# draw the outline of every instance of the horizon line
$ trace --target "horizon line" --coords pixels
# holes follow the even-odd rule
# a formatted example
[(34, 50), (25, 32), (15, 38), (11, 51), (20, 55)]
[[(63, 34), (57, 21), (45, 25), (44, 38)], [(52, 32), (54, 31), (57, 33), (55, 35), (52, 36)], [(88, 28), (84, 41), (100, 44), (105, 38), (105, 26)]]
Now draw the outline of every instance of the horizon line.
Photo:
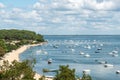
[(54, 33), (53, 35), (49, 34), (51, 35), (47, 34), (45, 35), (43, 34), (41, 35), (48, 36), (120, 36), (120, 34), (76, 34), (78, 35), (74, 34), (66, 34), (68, 35), (62, 34), (57, 35), (59, 34), (56, 35)]

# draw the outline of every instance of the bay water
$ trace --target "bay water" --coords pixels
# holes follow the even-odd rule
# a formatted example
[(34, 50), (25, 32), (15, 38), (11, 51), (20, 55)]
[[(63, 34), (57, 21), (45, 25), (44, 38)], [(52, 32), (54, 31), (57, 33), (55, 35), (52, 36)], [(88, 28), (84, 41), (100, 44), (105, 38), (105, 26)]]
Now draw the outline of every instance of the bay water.
[[(53, 72), (45, 73), (42, 72), (43, 68), (49, 69), (52, 70), (57, 70), (59, 69), (59, 65), (69, 65), (70, 68), (75, 70), (77, 76), (82, 77), (83, 71), (84, 70), (90, 70), (90, 74), (93, 80), (120, 80), (120, 74), (116, 74), (116, 70), (120, 70), (120, 36), (118, 35), (58, 35), (46, 35), (48, 36), (44, 36), (45, 40), (49, 43), (41, 46), (32, 47), (27, 50), (21, 54), (20, 55), (20, 60), (31, 59), (29, 58), (34, 58), (36, 59), (36, 63), (34, 69), (36, 72), (43, 75), (43, 74), (49, 76), (54, 76), (56, 73)], [(48, 60), (51, 59), (52, 59), (52, 63), (50, 64), (48, 64)], [(105, 64), (109, 64), (113, 66), (111, 66), (105, 67)]]

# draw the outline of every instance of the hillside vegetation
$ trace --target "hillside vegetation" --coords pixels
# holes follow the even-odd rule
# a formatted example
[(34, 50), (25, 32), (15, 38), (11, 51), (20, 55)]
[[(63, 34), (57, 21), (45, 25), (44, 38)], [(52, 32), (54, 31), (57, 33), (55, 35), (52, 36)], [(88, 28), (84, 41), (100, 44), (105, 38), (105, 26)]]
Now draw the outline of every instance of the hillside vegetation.
[(36, 32), (25, 30), (20, 30), (13, 29), (9, 30), (0, 30), (0, 57), (1, 57), (7, 52), (11, 52), (9, 51), (15, 50), (21, 46), (21, 45), (30, 44), (34, 44), (42, 42), (44, 42), (43, 36), (39, 34), (34, 33)]

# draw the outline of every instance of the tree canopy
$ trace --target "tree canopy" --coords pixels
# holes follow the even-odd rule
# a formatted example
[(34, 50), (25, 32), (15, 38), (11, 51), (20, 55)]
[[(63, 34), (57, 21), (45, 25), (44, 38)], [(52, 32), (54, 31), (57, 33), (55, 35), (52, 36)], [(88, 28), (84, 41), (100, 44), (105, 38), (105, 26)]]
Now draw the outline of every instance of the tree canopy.
[[(51, 72), (55, 72), (56, 74), (53, 80), (92, 80), (91, 76), (87, 74), (84, 74), (83, 72), (83, 76), (81, 78), (77, 75), (75, 73), (75, 69), (71, 69), (70, 70), (69, 65), (64, 66), (66, 65), (60, 65), (58, 70), (55, 70), (43, 69), (43, 73)], [(45, 76), (43, 75), (40, 80), (45, 80)]]
[(36, 80), (34, 78), (35, 72), (33, 70), (34, 65), (35, 61), (33, 60), (26, 60), (22, 62), (13, 61), (12, 64), (8, 64), (10, 63), (8, 61), (4, 61), (2, 66), (0, 68), (0, 80)]
[(75, 80), (75, 69), (71, 70), (71, 68), (70, 70), (68, 65), (66, 66), (60, 66), (58, 72), (55, 77), (54, 80)]
[(0, 30), (0, 39), (11, 40), (25, 40), (23, 39), (28, 40), (33, 40), (44, 41), (43, 36), (39, 34), (34, 33), (36, 32), (25, 30), (20, 30), (12, 29), (10, 30)]
[(6, 52), (11, 52), (9, 51), (15, 50), (21, 46), (21, 45), (30, 44), (42, 42), (44, 42), (44, 39), (42, 35), (38, 34), (34, 33), (36, 32), (25, 30), (20, 30), (13, 29), (9, 30), (0, 30), (0, 57), (4, 55)]

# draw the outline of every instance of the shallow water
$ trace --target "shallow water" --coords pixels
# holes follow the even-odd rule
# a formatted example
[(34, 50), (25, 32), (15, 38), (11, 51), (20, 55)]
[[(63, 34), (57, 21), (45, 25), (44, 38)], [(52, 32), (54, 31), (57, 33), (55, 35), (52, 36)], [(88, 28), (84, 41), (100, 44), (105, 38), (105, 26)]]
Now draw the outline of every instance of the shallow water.
[[(37, 73), (43, 74), (42, 70), (43, 68), (52, 69), (58, 69), (59, 67), (59, 65), (68, 65), (71, 67), (69, 68), (74, 68), (76, 71), (76, 75), (81, 76), (82, 76), (82, 71), (85, 69), (89, 69), (91, 70), (90, 75), (92, 76), (93, 80), (120, 80), (120, 74), (116, 74), (116, 70), (120, 70), (120, 36), (45, 36), (45, 38), (48, 42), (48, 44), (42, 46), (32, 47), (20, 55), (20, 59), (22, 60), (30, 58), (36, 58), (37, 63), (36, 64), (34, 70), (38, 72)], [(104, 65), (105, 64), (99, 64), (99, 61), (105, 61), (109, 64), (115, 65), (113, 67), (109, 67), (105, 68)], [(119, 56), (113, 57), (113, 54), (110, 54), (113, 50), (118, 51), (118, 53), (113, 53), (116, 54)], [(49, 58), (52, 58), (52, 64), (48, 64), (47, 62)], [(45, 73), (45, 75), (50, 75), (54, 76), (56, 74), (54, 73)], [(85, 53), (86, 54), (90, 55), (90, 57), (85, 57)], [(80, 52), (84, 52), (84, 54), (80, 56)], [(96, 49), (100, 48), (103, 50), (98, 50)], [(95, 51), (99, 52), (100, 53), (95, 53)]]

